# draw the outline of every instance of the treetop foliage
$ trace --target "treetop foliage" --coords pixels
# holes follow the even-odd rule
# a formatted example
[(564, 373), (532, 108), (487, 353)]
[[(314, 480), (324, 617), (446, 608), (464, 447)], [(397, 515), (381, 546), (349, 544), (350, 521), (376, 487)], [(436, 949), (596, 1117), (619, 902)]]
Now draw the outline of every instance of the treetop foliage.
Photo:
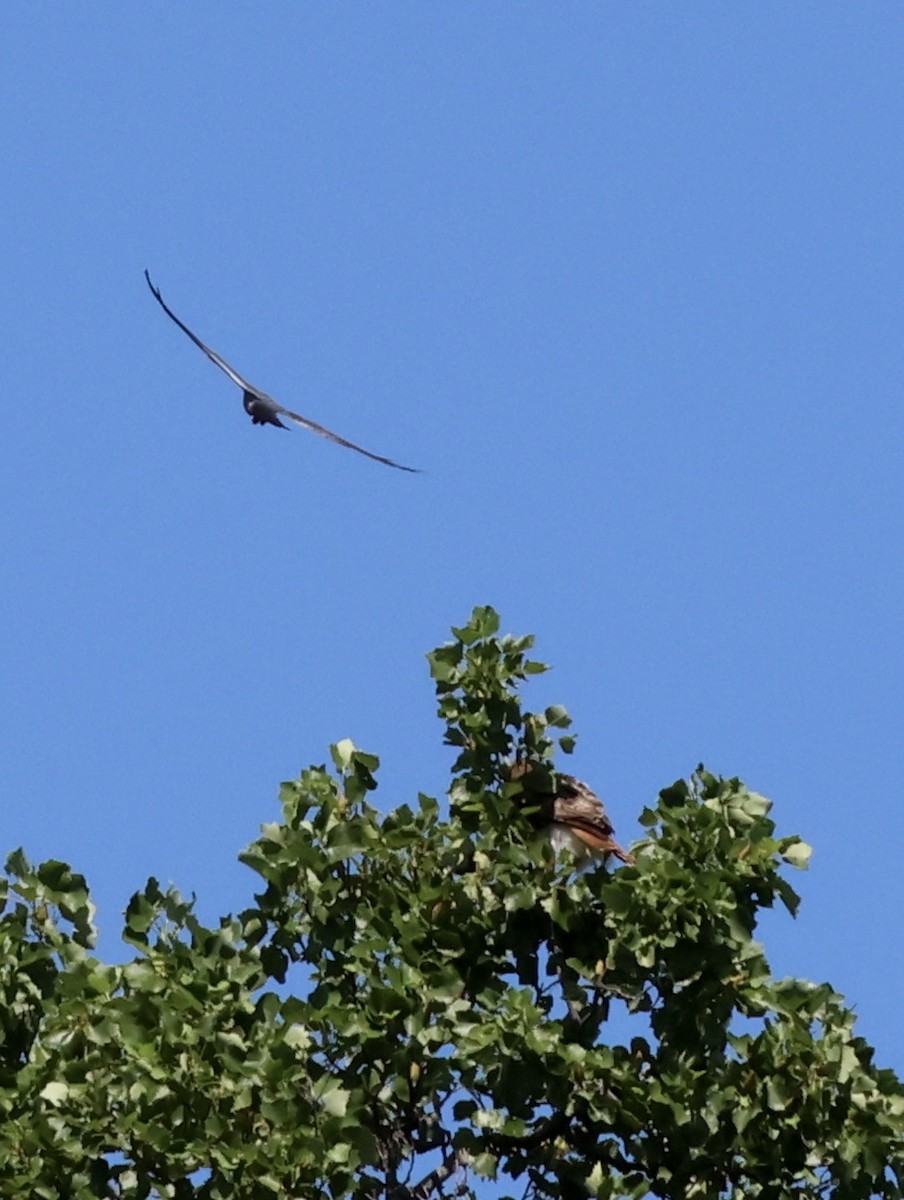
[(484, 607), (429, 657), (447, 744), (456, 750), (446, 810), (430, 796), (380, 812), (371, 804), (380, 762), (345, 740), (332, 747), (332, 770), (314, 766), (280, 789), (282, 813), (240, 856), (261, 882), (248, 908), (208, 929), (181, 895), (152, 879), (128, 904), (123, 935), (132, 955), (124, 964), (105, 964), (95, 955), (94, 913), (84, 879), (60, 862), (31, 865), (20, 850), (8, 857), (0, 898), (0, 1195), (55, 1200), (121, 1196), (261, 1200), (302, 1197), (426, 1200), (442, 1194), (550, 1197), (901, 1197), (904, 1180), (904, 1090), (892, 1071), (878, 1068), (842, 1000), (828, 985), (773, 978), (755, 932), (760, 911), (780, 902), (793, 915), (799, 902), (782, 869), (805, 866), (809, 850), (796, 836), (777, 836), (768, 799), (703, 769), (665, 788), (643, 813), (635, 866), (576, 868), (569, 856), (554, 859), (532, 794), (511, 773), (514, 762), (530, 763), (532, 779), (554, 789), (558, 757), (574, 748), (565, 708), (523, 711), (518, 688), (545, 667), (528, 657), (533, 639), (501, 636), (494, 610)]

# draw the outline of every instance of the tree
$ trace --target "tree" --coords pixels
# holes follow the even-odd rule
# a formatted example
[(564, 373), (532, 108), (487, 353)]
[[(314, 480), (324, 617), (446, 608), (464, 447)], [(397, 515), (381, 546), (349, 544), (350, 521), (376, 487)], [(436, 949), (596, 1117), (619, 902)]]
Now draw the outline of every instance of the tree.
[(799, 900), (781, 873), (783, 862), (802, 867), (809, 851), (797, 837), (776, 837), (767, 799), (703, 769), (665, 789), (640, 819), (647, 832), (634, 866), (576, 871), (569, 857), (553, 860), (530, 795), (512, 775), (512, 762), (528, 762), (537, 778), (555, 779), (554, 754), (573, 748), (564, 708), (523, 713), (516, 688), (544, 667), (528, 658), (531, 638), (499, 637), (497, 615), (486, 607), (429, 656), (448, 744), (455, 748), (448, 817), (427, 795), (382, 814), (369, 804), (379, 761), (345, 741), (331, 748), (335, 773), (317, 766), (281, 788), (283, 821), (266, 826), (241, 858), (264, 882), (251, 907), (207, 929), (178, 894), (151, 881), (128, 905), (124, 935), (135, 956), (123, 965), (104, 965), (93, 953), (92, 908), (84, 880), (58, 861), (32, 867), (20, 851), (8, 858), (0, 926), (0, 1195), (13, 1198), (148, 1196), (224, 1198), (345, 1197), (428, 1200), (441, 1194), (552, 1197), (901, 1197), (904, 1178), (904, 1091), (893, 1073), (873, 1066), (873, 1050), (853, 1032), (853, 1016), (829, 986), (773, 978), (754, 934), (759, 911), (779, 901), (793, 914)]

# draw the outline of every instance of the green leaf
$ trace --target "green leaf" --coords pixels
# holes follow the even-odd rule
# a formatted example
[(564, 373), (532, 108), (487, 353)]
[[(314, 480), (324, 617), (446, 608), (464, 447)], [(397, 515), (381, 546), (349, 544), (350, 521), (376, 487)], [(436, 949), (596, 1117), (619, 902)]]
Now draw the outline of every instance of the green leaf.
[(64, 1102), (69, 1095), (71, 1090), (69, 1084), (62, 1081), (51, 1081), (44, 1085), (39, 1094), (41, 1098), (53, 1105), (58, 1105)]
[(549, 670), (549, 666), (545, 663), (534, 660), (526, 660), (523, 664), (522, 669), (525, 675), (532, 675), (545, 673)]
[(488, 1152), (484, 1152), (474, 1156), (470, 1163), (472, 1170), (480, 1177), (492, 1180), (496, 1178), (498, 1161), (496, 1155)]
[(331, 745), (330, 750), (331, 756), (338, 770), (345, 772), (351, 768), (355, 752), (355, 746), (351, 739), (347, 738), (337, 743)]
[(544, 715), (547, 723), (550, 727), (565, 728), (571, 726), (571, 719), (565, 707), (561, 705), (554, 705), (546, 708)]
[(798, 838), (783, 847), (781, 853), (784, 860), (798, 869), (806, 869), (812, 854), (812, 847)]
[(344, 1117), (347, 1110), (351, 1092), (340, 1086), (336, 1079), (325, 1076), (314, 1089), (314, 1093), (319, 1100), (324, 1111), (333, 1116)]

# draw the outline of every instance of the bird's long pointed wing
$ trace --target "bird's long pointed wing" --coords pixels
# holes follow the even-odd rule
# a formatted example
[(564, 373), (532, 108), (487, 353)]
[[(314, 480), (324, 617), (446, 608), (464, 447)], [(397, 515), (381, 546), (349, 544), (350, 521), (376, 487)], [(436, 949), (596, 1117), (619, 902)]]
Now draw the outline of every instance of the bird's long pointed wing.
[(372, 452), (346, 439), (311, 420), (281, 406), (282, 405), (275, 404), (277, 412), (289, 418), (304, 428), (327, 438), (344, 447), (349, 448), (374, 460), (394, 468), (413, 473), (419, 473), (419, 469), (400, 464), (395, 461)]
[(302, 427), (383, 464), (397, 469), (413, 473), (419, 473), (419, 469), (403, 465), (383, 456), (378, 455), (342, 437), (317, 423), (278, 404), (268, 395), (243, 378), (213, 350), (202, 341), (176, 316), (163, 300), (160, 290), (151, 281), (149, 272), (145, 269), (145, 276), (150, 290), (164, 311), (177, 326), (203, 351), (205, 355), (245, 392), (250, 393), (273, 407), (275, 411), (288, 417)]
[(235, 383), (244, 391), (248, 391), (261, 398), (272, 402), (271, 398), (241, 376), (212, 349), (204, 343), (183, 323), (167, 305), (163, 299), (160, 291), (151, 281), (149, 272), (145, 269), (145, 276), (149, 287), (155, 298), (168, 316), (204, 353), (219, 368)]

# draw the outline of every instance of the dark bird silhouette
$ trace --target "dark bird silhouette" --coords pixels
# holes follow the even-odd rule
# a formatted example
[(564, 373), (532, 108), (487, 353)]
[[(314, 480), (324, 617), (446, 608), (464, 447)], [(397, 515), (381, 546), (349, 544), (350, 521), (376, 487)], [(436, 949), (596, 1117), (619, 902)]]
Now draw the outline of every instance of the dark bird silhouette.
[(145, 276), (150, 290), (167, 315), (203, 352), (208, 358), (242, 389), (244, 408), (255, 425), (273, 425), (282, 429), (289, 428), (280, 420), (280, 416), (285, 416), (304, 428), (316, 433), (385, 465), (404, 471), (417, 473), (418, 469), (406, 466), (372, 452), (342, 437), (311, 420), (280, 405), (241, 376), (212, 349), (200, 340), (172, 311), (163, 300), (160, 290), (151, 281), (149, 274), (145, 269)]

